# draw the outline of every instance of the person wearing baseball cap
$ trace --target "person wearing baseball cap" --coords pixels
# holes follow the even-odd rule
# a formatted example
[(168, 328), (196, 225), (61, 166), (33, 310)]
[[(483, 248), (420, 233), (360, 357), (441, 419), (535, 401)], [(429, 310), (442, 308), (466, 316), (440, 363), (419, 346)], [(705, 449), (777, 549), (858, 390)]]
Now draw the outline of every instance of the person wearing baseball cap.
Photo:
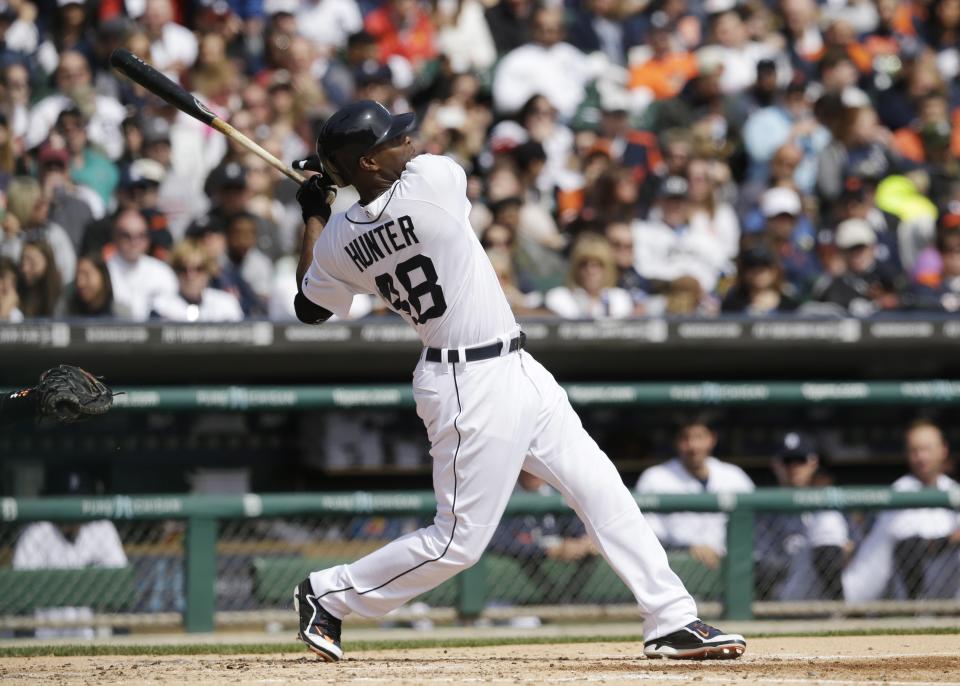
[(761, 197), (760, 207), (765, 223), (764, 236), (782, 266), (787, 291), (794, 299), (802, 299), (811, 289), (814, 282), (821, 272), (819, 265), (813, 252), (815, 245), (814, 234), (809, 222), (804, 215), (800, 195), (792, 188), (780, 186), (768, 189)]
[[(905, 226), (901, 227), (901, 220), (896, 216), (878, 208), (875, 201), (876, 183), (867, 178), (854, 175), (846, 177), (837, 206), (840, 220), (855, 218), (864, 220), (870, 225), (876, 235), (877, 241), (875, 252), (876, 259), (880, 262), (888, 262), (898, 271), (903, 269), (900, 251), (900, 241), (905, 238), (904, 234), (910, 230)], [(921, 238), (917, 244), (924, 244)]]
[[(819, 510), (805, 513), (763, 513), (758, 518), (755, 552), (757, 587), (762, 598), (778, 600), (842, 599), (842, 572), (850, 545), (848, 524), (842, 513), (836, 510)], [(833, 479), (823, 470), (817, 444), (808, 434), (791, 430), (783, 436), (771, 463), (771, 469), (780, 487), (794, 489), (830, 486)]]
[(814, 299), (839, 305), (855, 316), (869, 316), (880, 310), (899, 308), (901, 301), (901, 295), (905, 287), (905, 276), (888, 265), (878, 262), (875, 253), (877, 238), (875, 232), (867, 222), (861, 219), (849, 219), (840, 223), (835, 231), (834, 242), (841, 254), (844, 270), (840, 275), (818, 283), (814, 290)]
[(704, 229), (694, 230), (689, 224), (691, 209), (688, 180), (683, 176), (673, 175), (666, 177), (660, 185), (657, 199), (646, 221), (634, 222), (635, 267), (640, 276), (648, 280), (656, 292), (667, 292), (675, 290), (682, 285), (681, 291), (697, 291), (693, 300), (698, 301), (701, 294), (710, 292), (715, 288), (724, 265), (725, 255), (713, 235)]

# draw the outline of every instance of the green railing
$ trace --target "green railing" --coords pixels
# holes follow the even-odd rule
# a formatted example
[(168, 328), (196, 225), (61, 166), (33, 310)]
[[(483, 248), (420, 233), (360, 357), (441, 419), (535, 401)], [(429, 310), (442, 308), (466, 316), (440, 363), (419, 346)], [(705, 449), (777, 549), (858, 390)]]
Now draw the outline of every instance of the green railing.
[[(700, 405), (709, 404), (742, 405), (778, 403), (783, 404), (921, 404), (952, 403), (960, 400), (960, 381), (952, 380), (861, 382), (857, 381), (822, 382), (626, 383), (578, 383), (564, 385), (572, 402), (577, 405)], [(199, 409), (258, 410), (368, 407), (373, 408), (413, 407), (412, 390), (408, 384), (385, 384), (381, 385), (303, 386), (234, 386), (119, 388), (124, 393), (115, 399), (117, 407), (129, 409), (193, 410)]]
[[(184, 627), (191, 632), (211, 631), (214, 626), (217, 535), (219, 521), (307, 515), (430, 515), (436, 506), (432, 492), (416, 492), (277, 494), (222, 496), (164, 495), (140, 496), (33, 498), (0, 498), (0, 522), (8, 526), (35, 521), (138, 520), (183, 520), (187, 523), (185, 541), (186, 609), (184, 615)], [(757, 511), (794, 512), (829, 509), (862, 510), (937, 507), (960, 509), (960, 491), (895, 492), (888, 489), (863, 487), (800, 490), (780, 489), (760, 489), (750, 494), (640, 495), (636, 501), (645, 512), (695, 511), (728, 513), (727, 553), (724, 559), (724, 614), (730, 619), (747, 619), (752, 616), (754, 527)], [(457, 609), (464, 615), (476, 615), (485, 607), (486, 581), (482, 563), (459, 575)], [(510, 499), (505, 515), (559, 513), (570, 512), (560, 497), (519, 494)]]

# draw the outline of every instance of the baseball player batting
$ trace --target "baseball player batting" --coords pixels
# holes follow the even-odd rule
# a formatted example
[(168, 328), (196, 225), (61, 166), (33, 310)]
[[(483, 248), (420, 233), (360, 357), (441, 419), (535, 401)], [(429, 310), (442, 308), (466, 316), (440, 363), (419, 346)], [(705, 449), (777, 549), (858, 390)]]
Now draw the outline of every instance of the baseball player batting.
[[(341, 659), (341, 623), (349, 614), (378, 618), (477, 562), (497, 527), (521, 469), (553, 485), (573, 507), (599, 551), (634, 594), (643, 617), (644, 653), (651, 657), (698, 659), (739, 657), (747, 647), (743, 636), (725, 633), (698, 620), (695, 602), (669, 567), (666, 555), (610, 460), (586, 432), (559, 384), (524, 348), (524, 337), (502, 292), (495, 273), (470, 224), (465, 172), (449, 158), (425, 154), (416, 156), (410, 136), (416, 126), (413, 113), (394, 115), (375, 101), (361, 101), (342, 108), (324, 123), (316, 144), (325, 174), (311, 177), (297, 193), (306, 224), (298, 271), (299, 289), (294, 301), (299, 320), (317, 325), (335, 314), (345, 318), (355, 294), (377, 294), (416, 330), (425, 347), (412, 377), (416, 408), (430, 438), (437, 511), (433, 524), (396, 540), (352, 563), (314, 572), (294, 589), (294, 604), (299, 616), (299, 639), (325, 661)], [(334, 186), (354, 185), (360, 201), (334, 217), (327, 202)]]

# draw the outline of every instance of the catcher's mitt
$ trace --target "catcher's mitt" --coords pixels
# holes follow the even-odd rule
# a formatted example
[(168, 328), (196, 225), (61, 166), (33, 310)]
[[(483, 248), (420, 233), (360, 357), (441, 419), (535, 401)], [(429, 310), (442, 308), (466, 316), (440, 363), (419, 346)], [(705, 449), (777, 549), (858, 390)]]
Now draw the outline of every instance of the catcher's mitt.
[(33, 392), (37, 397), (37, 404), (39, 415), (44, 418), (49, 417), (63, 423), (75, 422), (90, 416), (104, 414), (111, 408), (114, 392), (94, 376), (85, 370), (72, 365), (60, 365), (44, 372)]

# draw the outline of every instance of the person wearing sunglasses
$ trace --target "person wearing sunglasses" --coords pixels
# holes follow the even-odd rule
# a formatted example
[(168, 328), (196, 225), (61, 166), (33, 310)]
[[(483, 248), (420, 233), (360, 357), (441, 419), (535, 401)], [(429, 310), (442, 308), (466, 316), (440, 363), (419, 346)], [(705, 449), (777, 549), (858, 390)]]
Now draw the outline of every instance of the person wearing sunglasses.
[(177, 293), (163, 293), (153, 301), (152, 316), (171, 321), (198, 322), (215, 322), (238, 321), (244, 318), (238, 299), (228, 292), (209, 287), (213, 266), (203, 247), (194, 241), (184, 241), (175, 247), (171, 256), (171, 265), (176, 275), (179, 287)]
[(113, 236), (116, 253), (108, 259), (107, 264), (116, 303), (125, 311), (129, 311), (131, 320), (142, 321), (148, 319), (153, 301), (160, 295), (177, 293), (178, 281), (172, 269), (164, 262), (148, 255), (150, 244), (148, 225), (142, 214), (134, 209), (127, 209), (119, 213), (114, 219)]

